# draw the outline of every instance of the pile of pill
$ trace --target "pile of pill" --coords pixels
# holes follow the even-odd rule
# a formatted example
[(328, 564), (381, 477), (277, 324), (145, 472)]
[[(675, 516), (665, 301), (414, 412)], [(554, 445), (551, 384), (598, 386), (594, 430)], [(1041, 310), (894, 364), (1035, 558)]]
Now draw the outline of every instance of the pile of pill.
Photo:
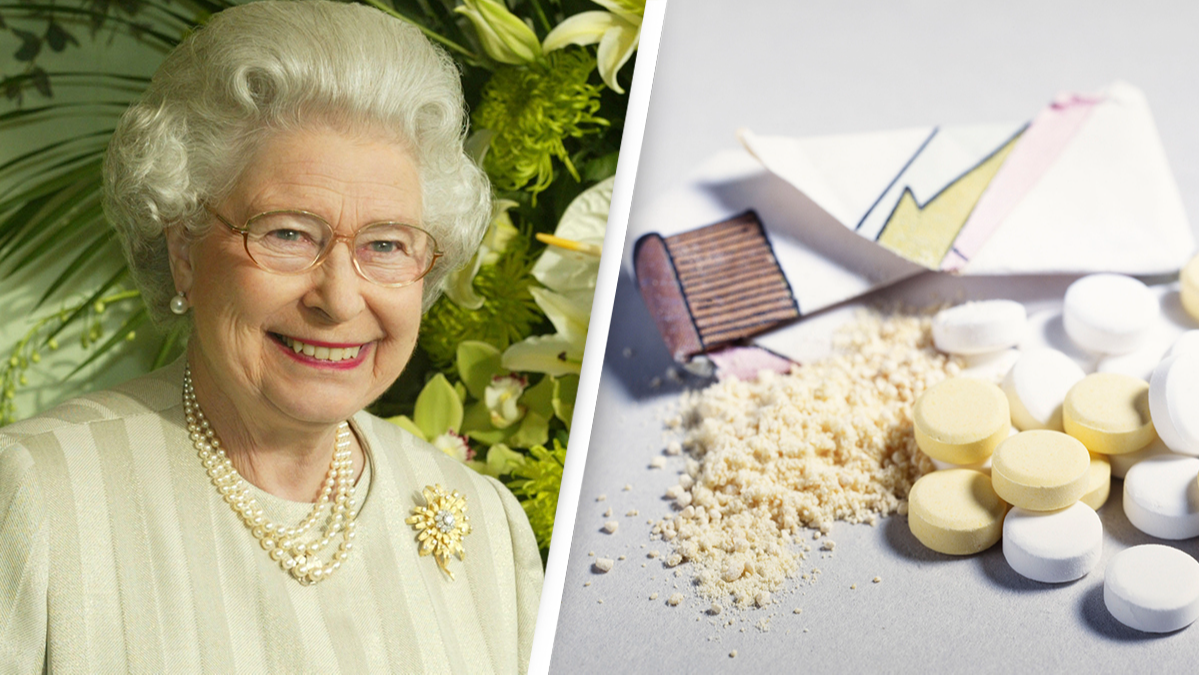
[[(1200, 535), (1197, 504), (1200, 499), (1200, 332), (1190, 329), (1165, 352), (1150, 354), (1157, 362), (1147, 380), (1123, 372), (1086, 372), (1071, 356), (1049, 348), (1021, 349), (1000, 384), (964, 375), (935, 384), (917, 400), (913, 410), (914, 435), (919, 446), (941, 470), (922, 476), (909, 493), (909, 525), (914, 536), (925, 546), (944, 554), (965, 555), (985, 550), (1001, 540), (1004, 559), (1020, 575), (1039, 582), (1060, 583), (1085, 577), (1101, 559), (1103, 528), (1096, 511), (1108, 499), (1112, 477), (1124, 478), (1122, 500), (1128, 521), (1144, 533), (1160, 539), (1179, 540)], [(1188, 554), (1167, 546), (1151, 544), (1132, 547), (1113, 556), (1104, 570), (1104, 598), (1107, 609), (1119, 622), (1143, 632), (1170, 632), (1192, 624), (1200, 611), (1199, 564)], [(1076, 348), (1097, 358), (1097, 371), (1104, 371), (1105, 358), (1156, 349), (1146, 337), (1161, 308), (1157, 296), (1137, 279), (1114, 274), (1094, 274), (1071, 284), (1063, 300), (1062, 326)], [(1024, 305), (1005, 299), (962, 304), (939, 312), (932, 325), (935, 344), (943, 352), (966, 357), (1017, 348), (1028, 330)], [(1196, 258), (1181, 272), (1180, 303), (1193, 320), (1197, 317)]]

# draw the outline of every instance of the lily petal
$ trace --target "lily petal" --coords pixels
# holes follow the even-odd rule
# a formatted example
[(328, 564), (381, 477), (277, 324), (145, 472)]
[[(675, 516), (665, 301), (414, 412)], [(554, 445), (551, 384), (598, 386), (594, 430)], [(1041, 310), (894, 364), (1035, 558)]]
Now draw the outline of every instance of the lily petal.
[(534, 336), (510, 346), (505, 352), (502, 358), (502, 363), (505, 368), (516, 371), (545, 373), (556, 376), (571, 374), (579, 374), (581, 369), (582, 349), (577, 350), (571, 342), (560, 335)]
[(611, 13), (603, 11), (589, 11), (577, 14), (567, 18), (557, 26), (547, 35), (542, 44), (543, 51), (549, 52), (571, 45), (583, 46), (598, 43), (606, 31), (617, 26), (620, 19)]
[(611, 12), (629, 21), (640, 25), (641, 21), (644, 16), (646, 0), (591, 0), (596, 4), (604, 7)]
[(612, 89), (618, 93), (625, 93), (616, 80), (617, 73), (637, 49), (640, 39), (640, 25), (635, 25), (627, 22), (624, 26), (617, 27), (605, 33), (600, 42), (597, 54), (597, 68), (603, 81)]
[(535, 301), (555, 327), (558, 334), (575, 344), (581, 354), (587, 334), (592, 302), (590, 295), (572, 298), (544, 289), (530, 288)]

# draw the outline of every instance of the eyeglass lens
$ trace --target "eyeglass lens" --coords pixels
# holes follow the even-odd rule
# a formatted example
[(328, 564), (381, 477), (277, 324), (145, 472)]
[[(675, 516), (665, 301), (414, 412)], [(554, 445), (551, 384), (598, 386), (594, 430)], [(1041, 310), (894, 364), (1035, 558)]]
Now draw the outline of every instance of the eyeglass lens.
[[(307, 214), (290, 212), (279, 212), (259, 215), (247, 223), (247, 249), (257, 263), (270, 270), (283, 273), (293, 273), (305, 270), (321, 257), (335, 240), (332, 230), (324, 221)], [(418, 228), (398, 223), (377, 223), (363, 228), (356, 233), (353, 245), (353, 253), (363, 274), (374, 281), (383, 284), (399, 284), (411, 282), (424, 275), (432, 264), (435, 252), (435, 244), (431, 235)]]

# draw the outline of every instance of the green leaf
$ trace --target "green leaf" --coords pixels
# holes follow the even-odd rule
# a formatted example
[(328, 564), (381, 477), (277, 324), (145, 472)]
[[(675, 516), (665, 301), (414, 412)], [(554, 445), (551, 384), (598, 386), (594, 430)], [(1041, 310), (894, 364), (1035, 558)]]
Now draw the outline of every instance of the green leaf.
[(570, 429), (578, 387), (579, 377), (575, 375), (566, 375), (554, 378), (553, 399), (553, 407), (555, 415)]
[(111, 288), (121, 280), (128, 272), (127, 267), (122, 267), (107, 280), (86, 300), (81, 304), (56, 328), (43, 338), (42, 347), (48, 344), (50, 340), (56, 337), (68, 326), (81, 316)]
[(427, 439), (433, 439), (449, 430), (459, 432), (463, 419), (463, 405), (453, 387), (445, 377), (439, 373), (428, 382), (419, 394), (415, 404), (413, 420), (422, 431)]
[(42, 42), (40, 38), (34, 34), (18, 29), (14, 28), (10, 31), (21, 40), (22, 44), (14, 54), (13, 58), (20, 62), (32, 62), (40, 52)]
[(79, 47), (79, 41), (68, 32), (57, 22), (51, 21), (47, 29), (46, 40), (53, 51), (58, 52), (62, 52), (69, 43)]
[[(109, 229), (96, 238), (84, 245), (80, 254), (75, 257), (51, 284), (47, 288), (37, 302), (34, 308), (38, 308), (60, 288), (80, 272), (91, 258), (103, 251), (108, 250), (108, 244), (117, 238), (114, 230)], [(120, 259), (119, 253), (114, 259)]]
[(411, 419), (404, 415), (387, 418), (387, 421), (411, 433), (417, 437), (429, 442), (430, 438), (426, 438), (424, 433), (420, 427)]
[[(9, 277), (32, 264), (41, 260), (43, 256), (56, 253), (61, 247), (63, 241), (69, 241), (80, 231), (105, 221), (101, 203), (96, 203), (74, 215), (42, 239), (39, 243), (28, 250), (18, 259), (5, 277)], [(0, 256), (0, 262), (5, 262), (18, 250), (30, 243), (27, 236), (17, 240), (9, 251)]]
[(502, 475), (511, 473), (518, 468), (524, 466), (527, 461), (525, 454), (513, 450), (503, 443), (492, 444), (486, 455), (485, 473), (497, 478)]
[(456, 382), (453, 386), (456, 394), (460, 402), (465, 402), (467, 394), (467, 392), (464, 386), (461, 382)]
[(501, 351), (492, 345), (484, 342), (476, 341), (463, 341), (458, 345), (456, 362), (459, 375), (471, 396), (477, 399), (483, 399), (484, 391), (495, 375), (504, 373), (500, 365)]
[(526, 406), (528, 410), (536, 413), (548, 419), (554, 414), (553, 406), (554, 384), (550, 376), (545, 376), (535, 385), (526, 389), (519, 403)]
[(584, 181), (593, 182), (598, 182), (615, 175), (618, 162), (618, 152), (613, 152), (606, 155), (589, 160), (585, 165), (582, 177)]
[(549, 437), (549, 418), (532, 411), (528, 411), (516, 432), (508, 438), (508, 443), (516, 447), (528, 448), (545, 443)]

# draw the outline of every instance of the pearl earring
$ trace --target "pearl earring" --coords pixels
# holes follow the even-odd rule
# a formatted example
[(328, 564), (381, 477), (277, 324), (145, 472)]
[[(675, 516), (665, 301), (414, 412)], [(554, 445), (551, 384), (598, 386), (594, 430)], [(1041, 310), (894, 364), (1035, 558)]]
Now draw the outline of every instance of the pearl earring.
[(184, 292), (180, 291), (178, 294), (172, 297), (169, 303), (170, 310), (177, 315), (182, 315), (187, 312), (189, 305)]

